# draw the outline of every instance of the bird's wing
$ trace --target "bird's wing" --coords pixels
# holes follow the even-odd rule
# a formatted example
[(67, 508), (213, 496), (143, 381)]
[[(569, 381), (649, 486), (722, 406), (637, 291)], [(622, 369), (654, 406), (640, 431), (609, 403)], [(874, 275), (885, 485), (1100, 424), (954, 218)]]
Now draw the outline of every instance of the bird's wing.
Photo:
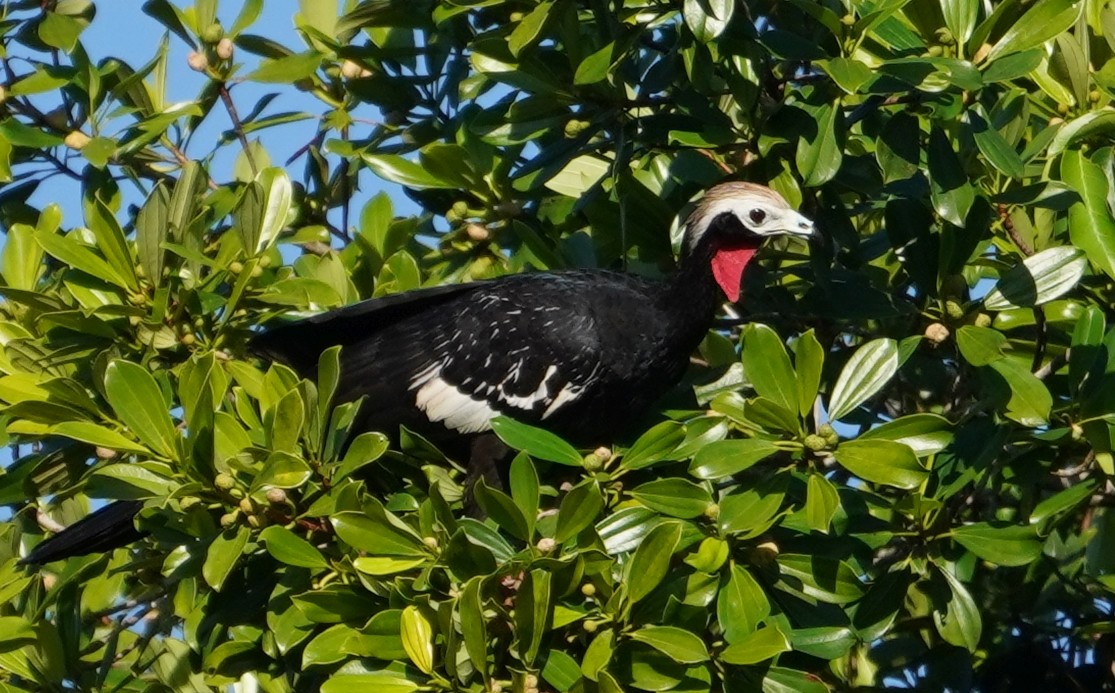
[(252, 353), (288, 364), (303, 374), (313, 373), (319, 357), (325, 349), (336, 345), (347, 346), (366, 339), (371, 335), (387, 330), (400, 321), (416, 316), (455, 297), (473, 292), (485, 286), (488, 282), (468, 283), (430, 287), (371, 299), (268, 329), (252, 338), (248, 346)]
[(598, 326), (591, 312), (575, 301), (533, 300), (529, 284), (504, 283), (488, 291), (477, 292), (455, 306), (458, 310), (431, 339), (425, 356), (409, 380), (416, 406), (430, 419), (462, 434), (487, 430), (492, 417), (505, 414), (526, 422), (542, 424), (555, 413), (581, 400), (603, 377)]

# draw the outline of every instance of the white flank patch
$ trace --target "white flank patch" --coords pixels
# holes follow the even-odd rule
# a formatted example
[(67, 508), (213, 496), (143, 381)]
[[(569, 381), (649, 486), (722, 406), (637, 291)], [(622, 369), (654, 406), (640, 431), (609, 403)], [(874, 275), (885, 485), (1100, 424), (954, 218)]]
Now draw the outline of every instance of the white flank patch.
[(412, 385), (412, 389), (417, 385), (416, 404), (432, 422), (441, 422), (447, 427), (461, 433), (474, 433), (490, 429), (490, 420), (500, 414), (483, 402), (471, 397), (439, 377), (440, 369), (432, 373), (424, 383), (417, 379)]

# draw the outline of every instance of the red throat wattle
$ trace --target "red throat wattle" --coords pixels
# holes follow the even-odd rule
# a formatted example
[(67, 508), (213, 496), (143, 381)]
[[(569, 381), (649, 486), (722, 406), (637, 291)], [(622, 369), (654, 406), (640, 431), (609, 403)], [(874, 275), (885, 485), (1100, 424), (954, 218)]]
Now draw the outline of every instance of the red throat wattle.
[(727, 246), (720, 248), (716, 251), (711, 263), (712, 271), (715, 279), (730, 302), (736, 303), (740, 298), (742, 276), (747, 264), (758, 250), (758, 244), (752, 245)]

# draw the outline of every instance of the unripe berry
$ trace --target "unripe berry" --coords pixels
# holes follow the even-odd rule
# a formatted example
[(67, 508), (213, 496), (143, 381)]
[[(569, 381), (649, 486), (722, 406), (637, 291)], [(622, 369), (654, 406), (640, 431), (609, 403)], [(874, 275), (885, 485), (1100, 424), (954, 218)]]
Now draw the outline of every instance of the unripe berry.
[(991, 317), (988, 314), (980, 312), (975, 318), (974, 322), (975, 326), (980, 327), (990, 327), (992, 323)]
[(581, 593), (586, 597), (593, 597), (596, 593), (596, 589), (594, 584), (590, 583), (585, 583), (580, 589)]
[(439, 545), (438, 541), (435, 537), (431, 536), (427, 536), (422, 539), (424, 545), (432, 551), (438, 550)]
[(216, 43), (221, 40), (224, 34), (223, 29), (219, 22), (213, 22), (204, 29), (201, 34), (201, 39), (206, 43), (211, 44)]
[(221, 528), (228, 528), (234, 526), (238, 521), (238, 512), (230, 512), (221, 516), (220, 521)]
[(556, 543), (554, 539), (548, 537), (544, 537), (537, 542), (536, 547), (541, 553), (550, 553), (555, 549)]
[(277, 488), (270, 488), (266, 493), (266, 497), (269, 503), (276, 505), (278, 505), (286, 503), (288, 498), (286, 493), (283, 489)]
[(710, 502), (705, 507), (703, 511), (703, 516), (712, 521), (716, 521), (719, 517), (720, 511), (720, 506), (714, 502)]
[(588, 121), (578, 119), (574, 119), (567, 122), (564, 127), (564, 136), (571, 139), (577, 137), (590, 127), (590, 122)]
[(232, 489), (235, 485), (235, 479), (230, 475), (226, 473), (219, 473), (214, 480), (214, 485), (218, 488), (224, 490)]
[(828, 445), (827, 440), (822, 436), (814, 434), (810, 434), (805, 437), (803, 444), (806, 448), (814, 452), (818, 452), (826, 449)]
[(477, 224), (473, 223), (466, 226), (466, 234), (471, 241), (478, 242), (483, 242), (489, 240), (491, 236), (490, 232), (487, 227), (481, 224)]
[(68, 133), (64, 139), (64, 144), (68, 147), (75, 150), (81, 150), (90, 142), (91, 138), (87, 135), (79, 130), (75, 130)]

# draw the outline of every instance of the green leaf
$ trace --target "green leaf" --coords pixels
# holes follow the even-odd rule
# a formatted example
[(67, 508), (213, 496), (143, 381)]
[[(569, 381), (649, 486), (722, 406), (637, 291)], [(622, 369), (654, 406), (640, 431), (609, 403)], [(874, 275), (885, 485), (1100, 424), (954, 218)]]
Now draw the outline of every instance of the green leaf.
[(1006, 337), (1000, 332), (989, 328), (970, 325), (963, 325), (956, 333), (957, 344), (963, 357), (971, 364), (975, 366), (985, 366), (996, 360), (1003, 358), (1005, 350), (1009, 348)]
[(975, 199), (975, 191), (965, 175), (961, 161), (957, 155), (949, 138), (939, 126), (933, 126), (930, 135), (927, 161), (933, 207), (940, 216), (955, 226), (963, 227), (969, 210)]
[(669, 461), (676, 459), (672, 454), (677, 447), (686, 439), (686, 429), (683, 424), (672, 421), (664, 421), (652, 427), (640, 436), (624, 454), (621, 460), (621, 466), (626, 469), (641, 469), (663, 461)]
[(376, 154), (365, 152), (361, 154), (363, 160), (372, 171), (383, 179), (413, 188), (446, 188), (455, 187), (431, 174), (423, 167), (400, 156), (391, 154)]
[(763, 662), (791, 649), (789, 640), (777, 627), (769, 626), (757, 630), (721, 651), (718, 658), (725, 663), (737, 665), (748, 665)]
[(420, 536), (381, 508), (373, 507), (366, 507), (368, 514), (349, 511), (338, 513), (329, 518), (339, 538), (356, 549), (375, 555), (410, 557), (427, 557), (429, 554)]
[(309, 542), (283, 527), (276, 525), (272, 525), (263, 530), (260, 535), (260, 539), (265, 545), (268, 551), (276, 560), (289, 565), (306, 568), (317, 569), (327, 569), (329, 564), (319, 550), (313, 546)]
[(312, 471), (306, 461), (289, 453), (277, 450), (268, 457), (261, 471), (253, 480), (250, 490), (255, 491), (268, 488), (291, 489), (300, 487), (312, 477)]
[(474, 668), (487, 679), (488, 673), (487, 642), (488, 638), (486, 624), (487, 620), (483, 611), (483, 600), (481, 594), (484, 580), (483, 576), (477, 576), (470, 579), (464, 586), (457, 601), (457, 608), (465, 649)]
[(828, 412), (830, 420), (838, 420), (852, 411), (883, 388), (897, 372), (899, 364), (897, 343), (893, 339), (881, 338), (867, 343), (858, 348), (843, 368), (831, 392)]
[(1110, 277), (1115, 278), (1115, 222), (1108, 201), (1111, 184), (1101, 167), (1091, 161), (1077, 150), (1065, 151), (1061, 159), (1060, 166), (1061, 179), (1080, 195), (1080, 201), (1070, 206), (1068, 215), (1069, 235), (1072, 244), (1081, 250), (1092, 264)]
[(144, 444), (161, 456), (170, 459), (178, 459), (177, 447), (179, 436), (170, 417), (166, 402), (158, 385), (146, 368), (128, 361), (116, 360), (109, 364), (105, 373), (105, 395), (117, 416)]
[(701, 638), (689, 631), (676, 627), (647, 625), (632, 633), (630, 637), (634, 640), (647, 644), (668, 656), (676, 662), (692, 664), (707, 661), (709, 657), (707, 648)]
[(1024, 176), (1024, 164), (1021, 158), (1012, 146), (1006, 141), (1004, 137), (979, 115), (970, 111), (968, 115), (968, 121), (973, 137), (979, 150), (991, 165), (1002, 173), (1012, 178), (1019, 179)]
[(1030, 564), (1040, 556), (1042, 551), (1042, 544), (1033, 526), (980, 522), (963, 525), (953, 529), (952, 536), (960, 544), (979, 557), (990, 562), (1006, 566), (1018, 566)]
[(991, 363), (990, 368), (994, 369), (1003, 379), (1007, 386), (1009, 397), (1006, 408), (1008, 417), (1028, 427), (1042, 426), (1048, 422), (1052, 405), (1052, 396), (1043, 382), (1035, 376), (1023, 365), (1012, 359), (1004, 358)]
[(596, 83), (606, 78), (612, 64), (612, 57), (616, 47), (616, 43), (612, 42), (585, 57), (578, 66), (574, 76), (574, 85), (588, 85)]
[(549, 629), (552, 616), (551, 573), (541, 568), (527, 572), (519, 589), (519, 600), (516, 606), (515, 623), (519, 646), (519, 653), (524, 663), (529, 667), (533, 665), (539, 653), (544, 636)]
[(225, 582), (232, 573), (245, 549), (251, 534), (248, 527), (241, 525), (225, 530), (215, 537), (208, 547), (205, 560), (202, 569), (202, 574), (207, 584), (215, 590), (220, 592)]
[(403, 646), (411, 662), (424, 673), (429, 674), (433, 673), (435, 652), (434, 641), (434, 625), (421, 608), (413, 606), (408, 606), (403, 609), (400, 630)]
[(951, 443), (954, 437), (951, 422), (942, 416), (928, 413), (918, 413), (900, 417), (875, 427), (861, 434), (857, 440), (865, 440), (878, 439), (894, 441), (909, 446), (919, 458), (934, 454), (941, 451)]
[(862, 438), (841, 443), (833, 454), (837, 461), (850, 472), (867, 481), (905, 489), (914, 489), (920, 486), (929, 474), (920, 464), (913, 450), (907, 445), (895, 441), (867, 439)]
[(477, 502), (491, 520), (495, 522), (498, 526), (513, 536), (523, 541), (529, 541), (531, 537), (531, 529), (522, 511), (508, 495), (498, 490), (490, 488), (481, 476), (474, 485), (473, 490)]
[(1076, 286), (1087, 267), (1087, 257), (1083, 250), (1068, 246), (1061, 246), (1047, 249), (1028, 258), (1006, 272), (984, 298), (985, 309), (996, 311), (1017, 307), (1030, 307), (1044, 304), (1061, 296)]
[(533, 45), (543, 32), (548, 19), (552, 16), (553, 2), (541, 2), (524, 16), (511, 33), (508, 40), (508, 47), (513, 57), (518, 57), (523, 50)]
[(67, 421), (55, 425), (50, 428), (51, 433), (101, 447), (124, 452), (132, 452), (140, 454), (151, 454), (149, 449), (124, 436), (116, 431), (91, 422), (79, 421)]
[(88, 481), (87, 492), (94, 496), (118, 499), (140, 499), (169, 496), (179, 487), (179, 483), (165, 476), (156, 473), (139, 464), (128, 463), (109, 464), (94, 471)]
[(846, 562), (826, 557), (797, 554), (782, 554), (778, 556), (779, 576), (778, 588), (830, 604), (847, 604), (863, 597), (864, 587), (856, 573)]
[(679, 478), (666, 478), (642, 484), (631, 491), (632, 496), (645, 506), (669, 516), (687, 519), (701, 516), (713, 502), (711, 495), (704, 487)]
[(380, 693), (411, 693), (419, 689), (420, 685), (407, 679), (400, 675), (387, 672), (376, 672), (359, 674), (339, 674), (331, 677), (321, 685), (321, 693), (366, 693), (371, 690)]
[(959, 45), (963, 46), (971, 36), (976, 23), (980, 3), (976, 0), (941, 0), (941, 9), (946, 25), (956, 39)]
[(778, 452), (780, 448), (771, 441), (757, 438), (715, 441), (699, 448), (690, 465), (689, 473), (698, 478), (708, 480), (717, 480), (737, 474)]
[(671, 521), (660, 524), (650, 531), (636, 549), (627, 565), (625, 580), (628, 590), (628, 597), (632, 603), (637, 603), (650, 594), (665, 578), (668, 573), (671, 559), (681, 537), (681, 523)]
[(738, 643), (754, 632), (758, 625), (771, 614), (771, 605), (764, 591), (758, 582), (747, 569), (733, 562), (727, 579), (717, 597), (717, 617), (724, 631), (726, 640), (730, 643)]
[(814, 330), (810, 329), (801, 336), (795, 344), (795, 353), (794, 362), (796, 369), (796, 380), (798, 395), (798, 411), (801, 416), (807, 417), (811, 415), (819, 390), (825, 356), (825, 351), (816, 338)]
[(534, 457), (551, 462), (580, 467), (583, 461), (577, 450), (559, 437), (543, 429), (520, 423), (510, 418), (501, 416), (491, 420), (492, 429), (501, 440), (511, 448), (525, 452)]
[(247, 80), (265, 83), (286, 84), (293, 84), (301, 80), (312, 78), (321, 64), (323, 56), (315, 51), (308, 51), (303, 53), (290, 55), (263, 61), (257, 69), (242, 78)]
[(1002, 56), (1027, 50), (1040, 45), (1071, 27), (1079, 15), (1083, 4), (1077, 0), (1045, 0), (1035, 4), (1018, 20), (1010, 24), (1008, 29), (987, 55), (987, 61), (991, 62)]
[(752, 322), (745, 329), (742, 336), (743, 342), (741, 358), (743, 363), (745, 376), (759, 395), (792, 412), (798, 411), (797, 377), (781, 338), (768, 326)]
[(132, 290), (135, 281), (134, 274), (130, 277), (120, 273), (111, 265), (93, 251), (91, 247), (79, 241), (76, 233), (63, 235), (44, 229), (35, 229), (35, 239), (45, 252), (67, 265), (126, 290)]
[(597, 483), (593, 479), (588, 479), (579, 484), (569, 491), (562, 500), (558, 514), (557, 525), (554, 535), (554, 540), (560, 544), (574, 537), (587, 527), (596, 521), (596, 517), (604, 506), (604, 501)]
[(734, 13), (735, 3), (731, 0), (684, 0), (682, 10), (684, 21), (697, 40), (703, 43), (709, 43), (718, 38), (726, 29)]
[(808, 476), (805, 512), (808, 525), (812, 530), (824, 533), (828, 533), (832, 518), (840, 504), (837, 488), (833, 483), (820, 474), (812, 473)]
[(982, 620), (979, 608), (970, 594), (961, 582), (947, 570), (943, 569), (939, 571), (945, 578), (951, 591), (951, 597), (943, 610), (939, 607), (933, 611), (934, 622), (942, 638), (953, 645), (966, 648), (972, 653), (978, 648), (982, 631)]
[(819, 187), (833, 178), (841, 167), (843, 150), (837, 131), (837, 120), (841, 109), (830, 104), (826, 104), (820, 107), (810, 110), (815, 122), (815, 131), (797, 145), (795, 162), (799, 173), (803, 179), (803, 184), (809, 187)]
[(540, 483), (537, 471), (529, 455), (520, 452), (512, 461), (509, 474), (509, 488), (512, 498), (524, 517), (528, 527), (528, 534), (532, 534), (540, 507)]

